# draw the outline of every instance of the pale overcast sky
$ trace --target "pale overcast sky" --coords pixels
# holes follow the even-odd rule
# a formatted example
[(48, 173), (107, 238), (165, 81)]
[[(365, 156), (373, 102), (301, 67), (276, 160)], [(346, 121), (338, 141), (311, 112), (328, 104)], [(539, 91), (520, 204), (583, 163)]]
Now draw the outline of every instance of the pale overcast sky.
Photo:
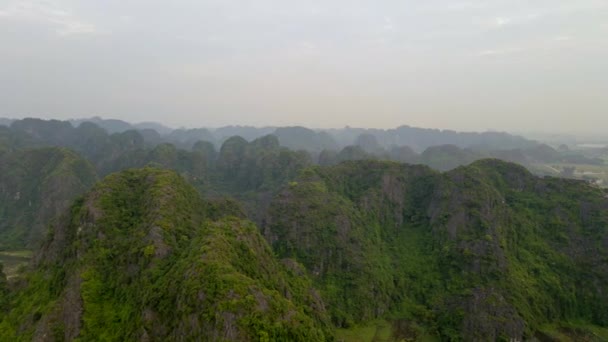
[(27, 116), (63, 118), (101, 116), (136, 121), (158, 121), (175, 126), (217, 126), (230, 124), (277, 125), (393, 127), (403, 125), (471, 130), (608, 131), (608, 0), (412, 0), (362, 0), (199, 0), (195, 1), (139, 0), (57, 1), (0, 0), (0, 116), (17, 118)]

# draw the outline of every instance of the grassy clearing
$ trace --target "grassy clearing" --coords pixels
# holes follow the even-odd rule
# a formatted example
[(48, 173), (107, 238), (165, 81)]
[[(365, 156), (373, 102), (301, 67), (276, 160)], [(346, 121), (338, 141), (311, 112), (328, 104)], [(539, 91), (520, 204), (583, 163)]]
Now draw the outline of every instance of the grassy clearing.
[(608, 328), (601, 327), (583, 324), (569, 323), (565, 323), (561, 324), (556, 324), (546, 325), (541, 328), (539, 332), (539, 335), (545, 338), (550, 338), (551, 340), (563, 342), (569, 342), (588, 341), (593, 342), (608, 341)]
[(383, 320), (376, 320), (364, 325), (358, 326), (348, 329), (336, 329), (336, 337), (337, 341), (352, 342), (384, 342), (393, 341), (392, 336), (390, 323)]
[(33, 254), (31, 250), (18, 250), (14, 251), (0, 251), (0, 257), (7, 256), (5, 257), (25, 258), (31, 258), (32, 254)]
[[(392, 326), (390, 322), (385, 320), (375, 320), (366, 324), (347, 329), (337, 329), (335, 332), (336, 340), (340, 342), (404, 342), (407, 340), (395, 340), (392, 333)], [(435, 342), (439, 341), (438, 338), (428, 335), (417, 336), (416, 341), (427, 342)]]
[(9, 279), (16, 276), (17, 272), (22, 266), (26, 266), (29, 262), (32, 255), (32, 251), (28, 250), (18, 250), (14, 251), (0, 251), (0, 261), (4, 266), (4, 272)]
[(603, 187), (608, 187), (608, 166), (600, 165), (573, 164), (555, 164), (556, 168), (561, 169), (565, 167), (574, 167), (575, 169), (574, 173), (575, 177), (583, 179), (583, 178), (587, 177), (603, 181), (599, 184)]
[(531, 166), (533, 172), (548, 174), (555, 176), (560, 176), (561, 171), (565, 168), (571, 167), (575, 167), (574, 176), (579, 179), (590, 178), (598, 180), (602, 180), (600, 186), (604, 187), (608, 187), (608, 165), (573, 164), (563, 163), (551, 163), (547, 164), (535, 164)]

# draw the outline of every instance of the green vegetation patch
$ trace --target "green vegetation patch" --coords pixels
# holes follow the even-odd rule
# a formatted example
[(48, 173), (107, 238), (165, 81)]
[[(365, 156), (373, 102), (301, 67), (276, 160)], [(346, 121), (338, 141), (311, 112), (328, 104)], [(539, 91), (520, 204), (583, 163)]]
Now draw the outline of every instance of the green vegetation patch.
[(0, 263), (4, 265), (4, 272), (7, 278), (11, 278), (17, 275), (18, 271), (28, 265), (32, 256), (32, 252), (29, 250), (17, 250), (13, 251), (0, 251)]

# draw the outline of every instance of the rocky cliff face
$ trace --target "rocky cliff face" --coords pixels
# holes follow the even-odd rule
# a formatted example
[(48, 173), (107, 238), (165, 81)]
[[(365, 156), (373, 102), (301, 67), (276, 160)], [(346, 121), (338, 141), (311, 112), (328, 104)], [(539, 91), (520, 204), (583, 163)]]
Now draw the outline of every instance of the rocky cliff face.
[(534, 177), (522, 167), (496, 160), (485, 160), (442, 174), (436, 173), (427, 168), (380, 162), (351, 162), (328, 168), (311, 169), (277, 196), (268, 211), (263, 230), (265, 236), (280, 256), (292, 257), (304, 264), (327, 301), (334, 323), (344, 325), (375, 317), (396, 317), (411, 322), (423, 332), (436, 334), (445, 338), (483, 341), (504, 338), (529, 339), (547, 323), (579, 319), (595, 325), (606, 326), (606, 269), (608, 222), (607, 199), (602, 191), (577, 181)]

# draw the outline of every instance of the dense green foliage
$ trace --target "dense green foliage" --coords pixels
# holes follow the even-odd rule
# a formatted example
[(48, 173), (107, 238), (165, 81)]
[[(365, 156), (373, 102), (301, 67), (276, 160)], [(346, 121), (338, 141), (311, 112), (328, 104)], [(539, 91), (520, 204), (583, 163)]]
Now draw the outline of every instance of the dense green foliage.
[[(394, 338), (414, 340), (421, 337), (473, 341), (570, 337), (573, 341), (603, 335), (608, 327), (608, 193), (581, 181), (535, 177), (523, 167), (485, 157), (521, 162), (579, 160), (581, 156), (503, 134), (480, 135), (416, 130), (408, 127), (385, 131), (348, 129), (330, 134), (298, 127), (277, 129), (278, 136), (257, 134), (275, 131), (271, 128), (233, 127), (216, 130), (179, 130), (161, 135), (151, 129), (139, 129), (119, 121), (101, 122), (111, 133), (88, 121), (74, 127), (64, 122), (29, 119), (12, 122), (11, 128), (0, 127), (0, 249), (34, 248), (50, 226), (50, 234), (28, 269), (14, 278), (17, 267), (11, 267), (8, 281), (0, 269), (0, 340), (78, 339), (83, 340), (189, 340), (203, 337), (212, 340), (332, 340), (332, 327), (347, 331), (366, 331), (369, 322), (382, 322), (382, 335), (390, 330)], [(441, 135), (441, 142), (461, 141), (455, 144), (430, 147), (420, 154), (405, 145), (386, 146), (408, 142), (406, 132), (416, 134), (417, 149)], [(510, 150), (464, 147), (474, 142), (491, 146), (501, 140)], [(80, 200), (72, 201), (92, 187), (97, 174), (107, 177)], [(293, 151), (283, 146), (288, 145), (310, 151)], [(405, 165), (385, 159), (426, 165)], [(321, 166), (314, 166), (311, 150)], [(222, 141), (219, 151), (213, 144)]]
[(431, 168), (442, 171), (452, 170), (461, 165), (467, 165), (482, 157), (470, 150), (461, 149), (453, 145), (443, 145), (441, 146), (435, 146), (427, 148), (420, 156), (420, 162), (431, 167)]
[(0, 312), (2, 312), (7, 309), (9, 294), (8, 284), (6, 276), (4, 272), (4, 267), (2, 263), (0, 263)]
[(340, 326), (348, 326), (377, 317), (392, 317), (411, 337), (432, 332), (446, 339), (485, 340), (532, 337), (549, 322), (580, 322), (607, 327), (606, 314), (608, 310), (606, 261), (608, 257), (608, 201), (602, 191), (579, 181), (535, 177), (521, 167), (495, 160), (485, 160), (441, 175), (425, 168), (379, 162), (344, 163), (334, 167), (310, 169), (283, 191), (270, 206), (263, 232), (280, 256), (295, 258), (306, 266), (327, 303), (333, 322)]
[[(264, 232), (280, 255), (291, 256), (302, 262), (314, 275), (327, 301), (335, 323), (342, 326), (390, 314), (392, 302), (401, 302), (406, 292), (413, 296), (422, 295), (432, 287), (432, 277), (437, 273), (430, 268), (435, 264), (429, 255), (430, 231), (416, 221), (426, 213), (420, 211), (420, 196), (436, 174), (424, 167), (415, 167), (408, 170), (405, 166), (389, 163), (365, 162), (360, 164), (354, 163), (345, 163), (330, 169), (309, 170), (301, 180), (293, 183), (281, 193), (271, 207)], [(398, 283), (394, 272), (402, 272)], [(410, 283), (407, 278), (418, 280)]]
[(284, 146), (294, 150), (304, 150), (316, 152), (325, 149), (335, 149), (338, 145), (332, 137), (327, 132), (319, 132), (303, 127), (298, 126), (294, 127), (281, 127), (276, 129), (273, 133), (273, 135), (277, 136), (282, 146)]
[(58, 215), (68, 208), (76, 197), (82, 194), (92, 186), (96, 180), (96, 175), (92, 166), (84, 159), (73, 152), (60, 148), (43, 148), (37, 149), (18, 150), (0, 155), (0, 250), (36, 246), (46, 234), (46, 226)]
[(226, 217), (210, 222), (210, 211), (218, 218), (217, 208), (202, 201), (196, 191), (175, 173), (149, 168), (113, 174), (94, 187), (92, 192), (73, 206), (70, 213), (54, 226), (48, 239), (36, 259), (35, 268), (24, 276), (23, 281), (10, 296), (9, 313), (0, 319), (0, 340), (36, 340), (46, 336), (69, 340), (109, 340), (120, 341), (142, 339), (162, 340), (193, 339), (204, 335), (213, 340), (299, 340), (303, 341), (332, 339), (322, 301), (297, 263), (287, 260), (283, 263), (274, 258), (269, 246), (252, 224), (233, 217)]
[(300, 170), (311, 164), (310, 156), (304, 152), (295, 152), (279, 146), (278, 140), (275, 136), (269, 135), (248, 143), (240, 137), (233, 137), (227, 140), (222, 146), (217, 164), (218, 177), (222, 182), (222, 188), (228, 191), (250, 191), (255, 190), (260, 191), (272, 189), (282, 185), (288, 180), (295, 178)]
[[(221, 150), (230, 151), (224, 143), (232, 144), (235, 137), (241, 137), (244, 142), (267, 139), (270, 134), (278, 138), (277, 143), (299, 153), (299, 158), (311, 159), (321, 165), (332, 165), (349, 160), (373, 159), (390, 160), (416, 164), (420, 163), (444, 171), (485, 158), (492, 157), (522, 164), (540, 174), (542, 169), (534, 168), (533, 163), (562, 163), (604, 165), (602, 159), (566, 149), (554, 149), (549, 146), (504, 133), (489, 132), (483, 133), (461, 133), (450, 131), (428, 130), (404, 126), (390, 130), (371, 130), (348, 128), (337, 130), (313, 130), (302, 127), (263, 128), (232, 126), (211, 130), (203, 128), (171, 130), (158, 124), (151, 123), (134, 125), (118, 120), (105, 120), (98, 118), (71, 121), (45, 120), (28, 118), (11, 122), (10, 128), (0, 126), (0, 152), (27, 147), (58, 146), (70, 148), (89, 160), (97, 169), (98, 174), (104, 175), (130, 167), (140, 167), (156, 162), (155, 148), (159, 145), (172, 146), (174, 156), (172, 164), (170, 159), (161, 159), (158, 163), (199, 179), (202, 173), (208, 175), (217, 172), (214, 162), (223, 157), (217, 155), (216, 146)], [(267, 145), (264, 149), (277, 150), (273, 145)], [(257, 181), (240, 179), (246, 184)], [(248, 168), (253, 163), (245, 163)]]

